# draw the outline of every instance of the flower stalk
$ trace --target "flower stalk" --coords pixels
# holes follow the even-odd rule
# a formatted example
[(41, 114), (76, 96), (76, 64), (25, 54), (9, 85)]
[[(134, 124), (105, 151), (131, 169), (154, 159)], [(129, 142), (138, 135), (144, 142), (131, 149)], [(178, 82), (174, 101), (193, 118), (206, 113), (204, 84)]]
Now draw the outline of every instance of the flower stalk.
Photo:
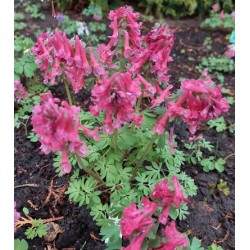
[(76, 153), (76, 158), (78, 163), (84, 171), (97, 180), (99, 184), (105, 185), (105, 183), (98, 174), (94, 172), (83, 164), (82, 160)]
[(70, 105), (73, 105), (72, 97), (71, 96), (68, 83), (65, 77), (63, 77), (63, 80), (67, 95), (67, 98)]
[(138, 170), (142, 165), (143, 161), (144, 161), (145, 157), (151, 148), (153, 144), (153, 141), (150, 141), (147, 145), (145, 150), (143, 154), (138, 161), (136, 165), (132, 171), (132, 175), (130, 181), (133, 181)]
[(115, 129), (114, 132), (114, 145), (115, 153), (119, 152), (118, 151), (118, 129)]

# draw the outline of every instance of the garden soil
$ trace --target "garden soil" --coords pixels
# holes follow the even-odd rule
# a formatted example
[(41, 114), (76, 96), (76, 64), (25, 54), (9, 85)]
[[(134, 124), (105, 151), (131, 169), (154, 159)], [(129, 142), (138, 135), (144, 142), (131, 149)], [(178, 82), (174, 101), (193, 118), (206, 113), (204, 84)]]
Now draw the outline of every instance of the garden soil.
[[(101, 239), (98, 228), (92, 219), (87, 209), (71, 202), (64, 193), (68, 188), (69, 176), (58, 177), (53, 166), (52, 154), (45, 155), (39, 150), (40, 142), (30, 142), (23, 127), (15, 130), (15, 170), (14, 174), (15, 184), (15, 197), (17, 211), (21, 212), (24, 206), (29, 209), (31, 217), (44, 219), (59, 218), (56, 222), (64, 232), (58, 234), (54, 241), (48, 243), (42, 238), (29, 239), (29, 249), (40, 250), (56, 250), (98, 250), (105, 249), (105, 244)], [(176, 222), (180, 232), (186, 232), (191, 238), (195, 236), (202, 241), (202, 246), (206, 247), (215, 242), (226, 250), (235, 249), (235, 182), (234, 135), (227, 130), (222, 133), (218, 133), (204, 124), (198, 131), (216, 147), (213, 153), (203, 152), (205, 156), (215, 155), (226, 159), (225, 171), (221, 173), (214, 171), (207, 173), (203, 172), (202, 167), (198, 165), (186, 165), (181, 168), (195, 180), (198, 190), (197, 196), (190, 198), (189, 209), (190, 213), (185, 220)], [(225, 37), (227, 33), (223, 30), (217, 31), (208, 31), (200, 30), (198, 19), (189, 19), (180, 21), (168, 20), (170, 26), (175, 29), (175, 43), (171, 54), (174, 60), (169, 66), (171, 75), (170, 83), (177, 85), (180, 77), (191, 78), (198, 78), (200, 74), (195, 67), (200, 63), (202, 56), (210, 56), (203, 45), (205, 37), (211, 37), (213, 53), (220, 55), (224, 53), (228, 43)], [(24, 35), (34, 36), (35, 27), (55, 27), (55, 22), (49, 10), (43, 10), (47, 17), (45, 21), (34, 22), (37, 26), (27, 19), (29, 29), (24, 31)], [(190, 136), (187, 126), (182, 122), (175, 126), (176, 139), (177, 143)], [(223, 74), (225, 78), (225, 87), (231, 90), (233, 96), (235, 79), (234, 72)], [(76, 99), (86, 110), (90, 103), (89, 94), (81, 90)], [(212, 188), (213, 184), (218, 184), (221, 178), (228, 183), (230, 194), (226, 196), (216, 188)], [(234, 105), (231, 105), (228, 113), (224, 115), (227, 125), (234, 124)], [(66, 95), (63, 88), (56, 86), (52, 88), (53, 96), (66, 99)], [(15, 233), (15, 238), (25, 238), (24, 233), (27, 227), (22, 227)], [(149, 24), (143, 27), (146, 31), (153, 25)], [(29, 123), (26, 130), (31, 131), (32, 127)]]

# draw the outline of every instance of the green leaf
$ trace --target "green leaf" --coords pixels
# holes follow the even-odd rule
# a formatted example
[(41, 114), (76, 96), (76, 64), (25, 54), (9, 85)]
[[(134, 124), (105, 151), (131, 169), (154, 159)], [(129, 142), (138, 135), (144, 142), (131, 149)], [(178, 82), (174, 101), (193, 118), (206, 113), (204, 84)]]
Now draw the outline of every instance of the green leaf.
[(24, 69), (22, 64), (17, 61), (15, 61), (14, 66), (14, 70), (16, 74), (22, 74)]
[(14, 250), (28, 250), (29, 245), (28, 244), (26, 240), (25, 239), (19, 240), (21, 239), (15, 239), (14, 242)]
[(223, 172), (224, 170), (224, 166), (226, 162), (223, 158), (219, 158), (215, 163), (215, 170), (216, 168), (219, 172)]
[(161, 246), (161, 238), (158, 236), (157, 235), (155, 239), (149, 240), (148, 245), (149, 248), (155, 248), (153, 249), (158, 248)]
[(33, 77), (34, 76), (34, 72), (37, 68), (37, 65), (34, 63), (26, 63), (24, 66), (24, 72), (25, 76), (29, 78), (29, 77)]
[(217, 132), (221, 132), (225, 130), (226, 130), (227, 127), (225, 122), (224, 117), (219, 117), (219, 118), (211, 120), (206, 124), (208, 124), (210, 128), (215, 128)]
[(204, 250), (203, 246), (202, 248), (201, 245), (201, 241), (195, 237), (192, 239), (192, 244), (190, 246), (190, 250)]
[(201, 162), (202, 167), (203, 165), (203, 169), (206, 173), (207, 172), (214, 169), (215, 167), (214, 161), (213, 163), (214, 158), (212, 155), (211, 157), (203, 159)]
[(29, 212), (28, 208), (24, 207), (23, 206), (23, 211), (26, 216), (27, 214), (28, 216)]

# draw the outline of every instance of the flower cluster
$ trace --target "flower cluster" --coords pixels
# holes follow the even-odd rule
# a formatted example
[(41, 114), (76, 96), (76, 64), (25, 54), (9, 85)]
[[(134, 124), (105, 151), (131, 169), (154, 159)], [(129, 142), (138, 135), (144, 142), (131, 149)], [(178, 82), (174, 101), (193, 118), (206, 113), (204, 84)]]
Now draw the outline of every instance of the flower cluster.
[(181, 83), (181, 87), (182, 93), (176, 102), (169, 102), (165, 113), (162, 117), (156, 124), (154, 127), (154, 133), (161, 134), (165, 132), (165, 127), (166, 123), (169, 118), (174, 118), (179, 117), (188, 123), (190, 127), (189, 129), (192, 134), (196, 133), (197, 126), (203, 121), (207, 121), (216, 118), (221, 115), (221, 113), (229, 111), (229, 105), (226, 99), (222, 97), (221, 90), (220, 86), (213, 87), (213, 83), (210, 78), (194, 80), (195, 79), (186, 79)]
[(170, 76), (166, 75), (169, 69), (167, 66), (167, 63), (173, 60), (170, 55), (174, 42), (174, 30), (170, 31), (169, 26), (161, 26), (149, 32), (149, 33), (144, 39), (144, 43), (146, 44), (145, 48), (141, 45), (141, 50), (138, 54), (133, 61), (133, 65), (130, 70), (134, 73), (138, 73), (147, 62), (150, 66), (150, 74), (156, 74), (159, 81), (168, 82)]
[(56, 77), (60, 76), (64, 73), (67, 78), (71, 83), (75, 93), (82, 89), (84, 82), (84, 77), (92, 72), (91, 63), (88, 61), (87, 56), (85, 49), (83, 45), (77, 35), (75, 38), (75, 43), (71, 44), (70, 40), (66, 36), (66, 34), (60, 31), (56, 30), (53, 35), (46, 33), (42, 33), (37, 39), (37, 41), (33, 48), (33, 53), (36, 58), (35, 62), (39, 65), (40, 69), (44, 71), (43, 75), (45, 79), (43, 83), (52, 85), (56, 84)]
[[(18, 221), (21, 216), (19, 212), (16, 211), (16, 202), (14, 201), (14, 226), (17, 221)], [(16, 230), (15, 226), (14, 227), (14, 232), (15, 234)]]
[(136, 115), (136, 110), (132, 107), (136, 104), (137, 98), (141, 95), (141, 91), (138, 80), (133, 80), (130, 73), (122, 73), (118, 72), (113, 74), (111, 78), (104, 77), (103, 79), (96, 83), (92, 91), (92, 97), (91, 99), (94, 105), (90, 106), (90, 111), (94, 116), (98, 116), (100, 111), (103, 110), (107, 113), (103, 124), (103, 133), (108, 134), (112, 134), (115, 129), (120, 129), (122, 124), (128, 123), (134, 121), (137, 126), (141, 126), (142, 120), (142, 116)]
[[(181, 202), (189, 202), (189, 200), (184, 196), (176, 176), (172, 176), (172, 180), (174, 188), (174, 192), (170, 190), (167, 179), (163, 179), (161, 183), (155, 185), (154, 189), (151, 194), (151, 198), (155, 200), (151, 202), (148, 198), (144, 197), (141, 201), (142, 209), (138, 209), (135, 203), (131, 203), (131, 205), (123, 210), (123, 217), (121, 220), (121, 234), (126, 238), (132, 238), (132, 240), (128, 246), (121, 249), (126, 250), (140, 250), (144, 240), (147, 236), (149, 232), (153, 227), (156, 222), (153, 216), (159, 206), (162, 210), (159, 215), (158, 220), (161, 224), (165, 225), (167, 224), (169, 211), (172, 206), (180, 207)], [(167, 242), (163, 240), (161, 244), (158, 249), (164, 250), (162, 249), (174, 250), (178, 246), (187, 247), (187, 241), (185, 237), (178, 232), (175, 226), (175, 222), (173, 220), (163, 231), (162, 229), (162, 234), (167, 238)]]
[(98, 48), (99, 60), (107, 66), (115, 68), (116, 67), (113, 63), (113, 56), (115, 55), (118, 57), (124, 56), (126, 58), (130, 65), (125, 68), (132, 73), (139, 73), (146, 64), (150, 67), (149, 72), (156, 75), (160, 81), (167, 82), (170, 76), (166, 75), (168, 71), (167, 63), (173, 60), (170, 53), (174, 43), (174, 30), (170, 31), (169, 26), (161, 26), (152, 30), (145, 36), (141, 34), (141, 29), (142, 23), (136, 21), (139, 17), (139, 13), (134, 13), (130, 7), (121, 7), (115, 11), (111, 11), (109, 15), (111, 22), (110, 28), (113, 29), (113, 33), (107, 46), (103, 44)]
[(62, 101), (60, 108), (59, 106), (60, 100), (57, 98), (53, 98), (52, 94), (49, 92), (42, 96), (40, 105), (36, 105), (33, 110), (33, 115), (31, 120), (34, 130), (39, 136), (39, 140), (41, 143), (41, 149), (43, 153), (48, 154), (52, 151), (62, 151), (62, 160), (61, 165), (63, 174), (71, 172), (72, 167), (69, 162), (67, 151), (73, 152), (82, 157), (84, 157), (88, 153), (88, 149), (86, 145), (80, 140), (78, 130), (81, 129), (89, 136), (90, 136), (97, 141), (101, 139), (98, 136), (98, 128), (92, 131), (80, 124), (80, 121), (78, 115), (80, 108), (76, 106), (70, 106), (66, 101)]
[[(119, 56), (125, 55), (123, 56), (131, 62), (138, 54), (141, 49), (141, 42), (143, 38), (141, 35), (141, 30), (140, 30), (142, 23), (139, 23), (136, 21), (139, 17), (139, 13), (134, 13), (131, 7), (121, 7), (116, 10), (109, 13), (109, 18), (111, 21), (110, 27), (113, 31), (113, 35), (108, 37), (111, 39), (107, 45), (101, 44), (98, 50), (100, 60), (106, 65), (110, 67), (112, 64), (113, 57), (115, 53)], [(122, 53), (122, 46), (120, 46), (124, 44), (124, 48)]]
[(20, 81), (19, 80), (15, 80), (14, 83), (14, 99), (16, 102), (20, 102), (21, 100), (26, 98), (28, 97), (28, 93), (24, 88), (24, 87)]
[[(212, 13), (216, 14), (217, 12), (219, 17), (222, 21), (226, 19), (226, 17), (225, 13), (223, 9), (219, 12), (221, 13), (218, 13), (220, 9), (220, 7), (219, 3), (217, 3), (213, 5), (212, 8)], [(231, 14), (231, 17), (232, 21), (235, 21), (235, 14), (234, 10)]]

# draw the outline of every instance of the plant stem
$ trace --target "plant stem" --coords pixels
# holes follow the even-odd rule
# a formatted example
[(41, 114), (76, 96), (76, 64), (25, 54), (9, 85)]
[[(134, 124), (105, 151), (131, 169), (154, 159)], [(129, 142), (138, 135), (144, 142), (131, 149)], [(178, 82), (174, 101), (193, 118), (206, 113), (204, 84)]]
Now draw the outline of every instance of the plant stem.
[(151, 148), (153, 144), (153, 141), (150, 141), (147, 145), (145, 150), (143, 154), (138, 161), (132, 172), (132, 175), (130, 180), (131, 182), (134, 178), (138, 170), (142, 165), (143, 162), (146, 155), (149, 151)]
[(98, 174), (94, 172), (83, 164), (82, 160), (77, 154), (76, 157), (78, 163), (82, 168), (82, 169), (97, 180), (99, 184), (105, 185), (105, 183)]
[(115, 129), (114, 134), (114, 143), (115, 153), (119, 152), (118, 151), (118, 129)]
[[(139, 97), (137, 102), (136, 105), (135, 109), (137, 113), (139, 111), (143, 96), (143, 92)], [(133, 120), (131, 128), (133, 131), (135, 128), (135, 123)]]
[(139, 98), (137, 102), (136, 106), (135, 110), (136, 108), (136, 111), (139, 111), (142, 100), (143, 96), (143, 93), (142, 93)]
[(70, 105), (73, 105), (72, 98), (70, 92), (68, 83), (65, 77), (63, 77), (63, 80), (67, 95), (68, 101)]

